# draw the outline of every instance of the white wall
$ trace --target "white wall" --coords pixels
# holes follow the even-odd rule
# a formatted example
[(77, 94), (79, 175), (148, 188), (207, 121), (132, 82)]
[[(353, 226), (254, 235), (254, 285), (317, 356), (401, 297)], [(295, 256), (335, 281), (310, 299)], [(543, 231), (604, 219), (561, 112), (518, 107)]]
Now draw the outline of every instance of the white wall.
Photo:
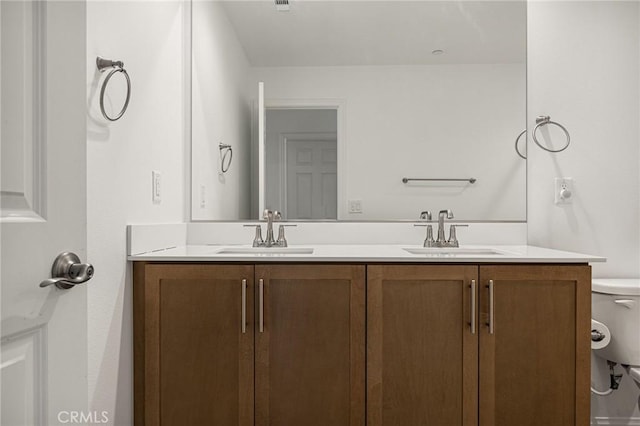
[[(457, 219), (525, 220), (526, 208), (525, 181), (526, 165), (513, 150), (513, 142), (525, 125), (524, 66), (516, 64), (494, 65), (466, 65), (351, 67), (304, 67), (252, 68), (252, 81), (264, 81), (266, 101), (283, 99), (340, 100), (345, 106), (344, 140), (347, 149), (339, 159), (339, 171), (348, 171), (338, 177), (344, 196), (338, 203), (338, 218), (356, 220), (417, 218), (422, 210), (453, 209)], [(434, 178), (447, 177), (476, 177), (477, 184), (402, 184), (402, 177)], [(362, 200), (363, 214), (349, 214), (347, 208), (349, 198)]]
[[(528, 10), (528, 128), (533, 128), (535, 115), (548, 115), (567, 127), (572, 137), (571, 145), (565, 152), (550, 155), (529, 142), (528, 199), (528, 244), (600, 255), (608, 258), (607, 264), (593, 264), (593, 277), (640, 277), (640, 271), (640, 154), (640, 81), (640, 18), (638, 2), (555, 1), (551, 2), (530, 2)], [(598, 425), (599, 417), (608, 419), (606, 424), (626, 425), (630, 415), (640, 421), (638, 406), (639, 389), (626, 376), (620, 390), (610, 397), (592, 397), (593, 422)], [(574, 200), (572, 205), (558, 206), (554, 205), (553, 178), (562, 176), (575, 178)], [(606, 388), (608, 384), (606, 365), (602, 359), (593, 358), (593, 377), (598, 388)], [(560, 133), (551, 133), (551, 138), (559, 144)]]
[[(250, 209), (251, 107), (249, 100), (248, 72), (249, 64), (232, 26), (219, 2), (199, 2), (193, 3), (192, 122), (192, 220), (231, 220), (248, 218)], [(219, 143), (230, 144), (233, 150), (233, 159), (228, 172), (221, 174), (220, 169), (220, 156)]]
[[(110, 425), (126, 426), (133, 423), (132, 302), (131, 271), (127, 268), (125, 226), (132, 223), (184, 222), (185, 158), (186, 143), (183, 136), (183, 4), (179, 1), (145, 2), (87, 1), (87, 52), (88, 134), (87, 138), (88, 200), (88, 260), (95, 266), (96, 274), (88, 287), (89, 337), (89, 396), (91, 409), (109, 412)], [(132, 95), (129, 109), (121, 120), (111, 123), (102, 118), (98, 109), (99, 85), (103, 78), (95, 69), (96, 55), (123, 61), (132, 81)], [(154, 205), (151, 199), (151, 170), (162, 172), (162, 202)], [(117, 75), (113, 80), (113, 101), (123, 96)]]
[[(601, 255), (609, 258), (608, 263), (594, 266), (594, 277), (640, 277), (640, 242), (638, 238), (640, 223), (640, 200), (638, 162), (640, 131), (638, 99), (640, 95), (638, 80), (640, 65), (638, 50), (640, 35), (636, 2), (532, 2), (529, 8), (529, 41), (528, 92), (529, 128), (533, 128), (535, 116), (545, 114), (565, 125), (571, 133), (572, 143), (566, 151), (558, 154), (548, 154), (529, 142), (529, 243)], [(574, 204), (566, 206), (555, 206), (553, 199), (553, 177), (572, 176), (575, 180)], [(561, 138), (560, 134), (553, 133), (552, 138)]]

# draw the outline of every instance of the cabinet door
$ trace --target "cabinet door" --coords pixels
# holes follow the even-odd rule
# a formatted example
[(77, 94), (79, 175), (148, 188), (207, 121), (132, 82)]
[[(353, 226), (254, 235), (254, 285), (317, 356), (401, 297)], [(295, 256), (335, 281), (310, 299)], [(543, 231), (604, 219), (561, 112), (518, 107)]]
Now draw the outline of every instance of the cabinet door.
[(520, 426), (560, 426), (589, 424), (590, 338), (590, 266), (575, 266), (516, 265), (512, 266), (480, 266), (481, 288), (480, 383), (480, 426), (508, 426), (516, 424)]
[(338, 265), (275, 265), (271, 266), (256, 266), (257, 297), (256, 318), (256, 364), (255, 368), (256, 404), (256, 425), (355, 426), (364, 424), (365, 374), (365, 267)]
[[(253, 346), (254, 342), (253, 325), (253, 266), (143, 264), (135, 263), (134, 307), (135, 417), (135, 425), (159, 425), (233, 425), (248, 426), (253, 424)], [(246, 320), (243, 328), (243, 316)]]
[(435, 425), (449, 426), (477, 424), (478, 385), (477, 380), (477, 353), (478, 349), (477, 312), (475, 308), (476, 294), (477, 266), (421, 266), (401, 265), (395, 266), (368, 266), (367, 281), (367, 422), (369, 426), (391, 425), (404, 426)]

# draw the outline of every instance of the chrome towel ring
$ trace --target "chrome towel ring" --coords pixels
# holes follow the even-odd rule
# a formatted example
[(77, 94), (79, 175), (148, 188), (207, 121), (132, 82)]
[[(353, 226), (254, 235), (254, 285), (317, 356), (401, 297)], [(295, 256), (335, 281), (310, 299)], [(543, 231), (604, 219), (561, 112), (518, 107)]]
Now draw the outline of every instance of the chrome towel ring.
[(219, 148), (221, 157), (221, 161), (220, 165), (221, 169), (221, 173), (225, 173), (228, 171), (232, 161), (233, 153), (231, 145), (220, 143)]
[[(96, 62), (97, 67), (100, 72), (104, 72), (107, 68), (113, 68), (111, 70), (103, 82), (100, 94), (100, 108), (103, 116), (110, 121), (116, 121), (121, 118), (127, 109), (130, 100), (131, 90), (131, 83), (130, 78), (127, 72), (124, 68), (124, 63), (121, 61), (114, 61), (97, 57)], [(114, 117), (110, 117), (107, 113), (104, 106), (104, 97), (106, 88), (111, 77), (117, 72), (121, 72), (125, 76), (127, 85), (127, 95), (123, 106), (120, 112)]]
[(515, 149), (518, 155), (519, 156), (523, 159), (527, 159), (526, 155), (524, 155), (520, 152), (519, 147), (518, 145), (520, 140), (523, 135), (526, 135), (527, 130), (525, 129), (518, 135), (515, 141)]
[[(550, 120), (550, 116), (538, 116), (536, 119), (536, 125), (533, 130), (532, 135), (533, 140), (538, 146), (544, 150), (549, 152), (554, 153), (560, 152), (565, 150), (569, 147), (570, 143), (570, 135), (567, 129), (562, 125), (556, 122)], [(552, 124), (557, 126), (562, 129), (566, 136), (566, 145), (559, 149), (555, 150), (544, 147), (537, 139), (537, 132), (538, 128), (548, 124)]]

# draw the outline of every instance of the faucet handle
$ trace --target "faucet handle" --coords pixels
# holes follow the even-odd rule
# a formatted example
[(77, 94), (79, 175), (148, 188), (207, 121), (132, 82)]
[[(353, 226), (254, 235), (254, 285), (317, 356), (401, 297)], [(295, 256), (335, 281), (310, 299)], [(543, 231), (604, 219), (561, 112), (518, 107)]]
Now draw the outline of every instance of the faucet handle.
[(298, 226), (294, 224), (290, 224), (284, 225), (286, 224), (280, 224), (279, 226), (277, 242), (276, 242), (278, 246), (283, 247), (287, 247), (288, 245), (287, 241), (285, 237), (285, 227), (294, 227)]
[(429, 221), (433, 220), (432, 219), (432, 213), (429, 211), (422, 211), (420, 214), (420, 219), (425, 219)]
[(425, 247), (432, 247), (435, 245), (435, 241), (433, 237), (433, 226), (430, 224), (425, 224), (420, 223), (412, 225), (415, 227), (426, 227), (427, 229), (426, 236), (423, 245)]
[(254, 247), (259, 247), (263, 245), (264, 241), (262, 237), (261, 227), (258, 223), (258, 225), (242, 225), (245, 227), (255, 227), (255, 236), (252, 245)]
[(281, 212), (273, 210), (273, 221), (277, 221), (282, 219), (282, 217)]
[(448, 243), (452, 246), (455, 247), (459, 247), (459, 243), (457, 239), (456, 230), (457, 227), (467, 227), (470, 225), (466, 224), (462, 225), (456, 224), (451, 224), (450, 227)]

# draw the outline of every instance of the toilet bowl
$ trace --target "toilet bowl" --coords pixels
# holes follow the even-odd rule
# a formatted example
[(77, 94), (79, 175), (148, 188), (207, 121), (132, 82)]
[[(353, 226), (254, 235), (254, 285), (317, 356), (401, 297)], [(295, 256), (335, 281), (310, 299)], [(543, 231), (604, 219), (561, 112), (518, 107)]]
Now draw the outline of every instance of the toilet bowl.
[(593, 349), (596, 356), (627, 366), (626, 370), (631, 378), (640, 384), (640, 279), (592, 279), (592, 318), (606, 325), (611, 333), (609, 344), (600, 349)]

